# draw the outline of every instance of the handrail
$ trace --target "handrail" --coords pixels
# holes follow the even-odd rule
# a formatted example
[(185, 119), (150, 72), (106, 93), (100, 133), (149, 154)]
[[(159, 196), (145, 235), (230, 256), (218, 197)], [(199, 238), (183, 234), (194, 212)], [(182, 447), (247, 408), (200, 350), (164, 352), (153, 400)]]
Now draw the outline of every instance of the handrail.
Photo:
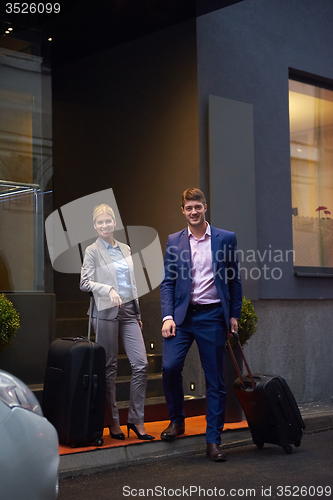
[(24, 187), (36, 189), (40, 188), (40, 185), (38, 184), (29, 183), (25, 183), (10, 181), (0, 180), (0, 185), (6, 186), (19, 187)]

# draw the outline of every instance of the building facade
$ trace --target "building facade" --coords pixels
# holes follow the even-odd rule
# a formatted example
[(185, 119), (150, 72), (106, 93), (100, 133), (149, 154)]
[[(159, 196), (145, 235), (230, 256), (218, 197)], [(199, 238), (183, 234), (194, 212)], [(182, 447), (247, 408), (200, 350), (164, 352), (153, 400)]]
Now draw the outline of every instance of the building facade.
[[(253, 371), (285, 375), (299, 402), (327, 400), (333, 395), (328, 381), (332, 369), (333, 299), (333, 246), (331, 213), (333, 209), (333, 115), (332, 111), (333, 69), (331, 54), (333, 26), (333, 8), (330, 0), (307, 1), (293, 0), (243, 0), (184, 20), (135, 38), (66, 57), (55, 37), (49, 75), (52, 85), (52, 133), (48, 138), (52, 143), (52, 175), (42, 193), (51, 192), (52, 201), (44, 194), (46, 210), (43, 217), (73, 201), (112, 187), (124, 226), (150, 226), (157, 231), (164, 250), (168, 235), (185, 227), (180, 205), (181, 192), (192, 185), (199, 186), (207, 196), (209, 222), (216, 226), (236, 231), (245, 295), (252, 300), (259, 319), (257, 331), (245, 348)], [(24, 292), (53, 300), (42, 336), (47, 344), (54, 333), (54, 305), (86, 303), (88, 298), (78, 288), (79, 274), (53, 272), (45, 247), (42, 288)], [(161, 350), (159, 289), (155, 289), (141, 298), (147, 350), (153, 340), (156, 350)], [(195, 395), (204, 394), (204, 384), (197, 352), (193, 347), (187, 361), (184, 380), (185, 392), (190, 392), (190, 382), (195, 382)], [(33, 177), (22, 181), (13, 172), (2, 180), (42, 185)], [(8, 103), (8, 90), (15, 90), (13, 83), (4, 83), (3, 104)], [(10, 354), (9, 350), (0, 359), (5, 366)], [(28, 383), (37, 383), (34, 377), (25, 377)], [(3, 290), (15, 296), (20, 290)], [(45, 65), (41, 65), (41, 74), (45, 76)]]

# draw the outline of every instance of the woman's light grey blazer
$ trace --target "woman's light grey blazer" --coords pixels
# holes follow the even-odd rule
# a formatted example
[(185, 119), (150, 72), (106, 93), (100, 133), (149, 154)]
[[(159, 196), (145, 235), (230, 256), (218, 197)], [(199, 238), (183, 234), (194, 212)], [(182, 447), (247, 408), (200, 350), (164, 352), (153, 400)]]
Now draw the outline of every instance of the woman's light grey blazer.
[[(118, 313), (119, 306), (112, 307), (109, 293), (113, 287), (118, 294), (117, 277), (115, 267), (106, 247), (100, 237), (93, 244), (87, 247), (81, 272), (80, 290), (87, 292), (92, 292), (94, 296), (94, 303), (92, 317), (97, 317), (97, 309), (96, 304), (98, 304), (99, 316), (100, 319), (109, 320), (114, 319)], [(131, 255), (130, 247), (123, 243), (116, 241), (119, 246), (124, 257), (128, 263), (132, 288), (133, 298), (138, 320), (141, 319), (139, 303), (137, 293), (137, 288), (135, 279), (133, 261)]]

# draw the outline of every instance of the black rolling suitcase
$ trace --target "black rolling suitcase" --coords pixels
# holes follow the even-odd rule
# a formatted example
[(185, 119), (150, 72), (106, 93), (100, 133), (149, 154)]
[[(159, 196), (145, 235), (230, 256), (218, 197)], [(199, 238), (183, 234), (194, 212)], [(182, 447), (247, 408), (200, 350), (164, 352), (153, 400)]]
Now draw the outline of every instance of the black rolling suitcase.
[[(89, 323), (88, 340), (82, 337), (57, 339), (50, 345), (48, 355), (43, 394), (43, 408), (44, 416), (53, 424), (57, 431), (60, 443), (72, 446), (85, 446), (92, 444), (103, 446), (103, 436), (105, 401), (105, 351), (102, 345), (90, 341), (90, 324), (91, 318), (89, 313)], [(92, 307), (92, 303), (90, 303), (90, 312)]]
[(265, 442), (281, 446), (288, 454), (292, 452), (292, 445), (297, 447), (300, 446), (303, 433), (305, 426), (295, 399), (286, 381), (282, 377), (269, 375), (257, 374), (252, 375), (239, 342), (237, 333), (235, 337), (239, 345), (247, 372), (247, 375), (243, 376), (238, 365), (228, 339), (227, 344), (234, 362), (239, 377), (234, 384), (234, 388), (248, 422), (253, 441), (258, 448), (262, 448)]

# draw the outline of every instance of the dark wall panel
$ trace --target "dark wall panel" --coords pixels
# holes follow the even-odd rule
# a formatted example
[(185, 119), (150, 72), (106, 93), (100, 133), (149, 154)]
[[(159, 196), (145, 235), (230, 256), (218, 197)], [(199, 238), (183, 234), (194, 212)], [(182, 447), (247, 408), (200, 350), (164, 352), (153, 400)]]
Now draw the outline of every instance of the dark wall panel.
[[(188, 187), (199, 183), (199, 158), (198, 135), (196, 36), (196, 26), (193, 20), (123, 45), (55, 69), (53, 82), (54, 150), (54, 174), (55, 208), (88, 194), (109, 188), (113, 189), (124, 225), (137, 225), (153, 227), (158, 231), (164, 252), (167, 235), (182, 228), (184, 223), (180, 208), (181, 192)], [(81, 297), (78, 287), (78, 276), (67, 276), (56, 273), (56, 291), (58, 300), (72, 300)]]
[(248, 261), (248, 250), (257, 252), (256, 205), (254, 167), (253, 109), (250, 104), (210, 95), (209, 100), (209, 137), (211, 222), (214, 226), (235, 232), (237, 237), (240, 266), (242, 276), (243, 292), (248, 299), (258, 299), (258, 264), (256, 260)]

